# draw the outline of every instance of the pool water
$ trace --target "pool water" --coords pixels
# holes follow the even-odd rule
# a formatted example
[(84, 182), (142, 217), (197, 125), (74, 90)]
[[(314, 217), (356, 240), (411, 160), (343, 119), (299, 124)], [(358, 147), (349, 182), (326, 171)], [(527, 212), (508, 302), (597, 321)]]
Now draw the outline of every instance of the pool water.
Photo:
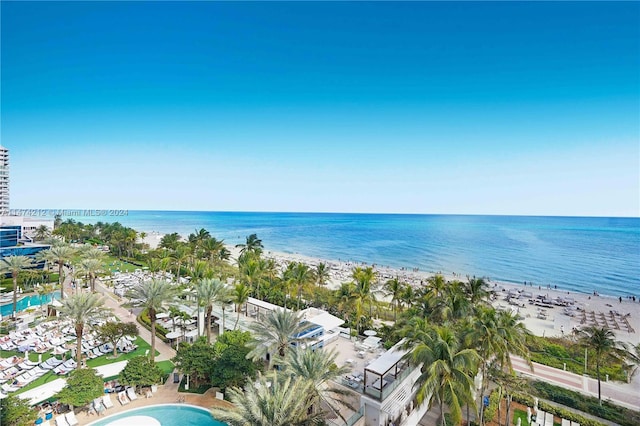
[[(55, 299), (60, 299), (59, 292), (57, 292), (39, 296), (41, 295), (35, 295), (27, 296), (18, 301), (16, 307), (16, 311), (19, 312), (23, 311), (30, 307), (37, 307), (42, 304), (46, 304), (50, 302), (52, 298), (52, 294), (55, 294)], [(0, 314), (4, 317), (12, 315), (12, 303), (0, 305)]]
[[(146, 416), (151, 417), (159, 421), (162, 426), (226, 426), (226, 424), (215, 420), (207, 409), (190, 405), (180, 404), (165, 404), (139, 408), (115, 415), (107, 417), (98, 421), (90, 423), (90, 426), (106, 426), (113, 422), (136, 416)], [(126, 424), (121, 421), (117, 424)]]

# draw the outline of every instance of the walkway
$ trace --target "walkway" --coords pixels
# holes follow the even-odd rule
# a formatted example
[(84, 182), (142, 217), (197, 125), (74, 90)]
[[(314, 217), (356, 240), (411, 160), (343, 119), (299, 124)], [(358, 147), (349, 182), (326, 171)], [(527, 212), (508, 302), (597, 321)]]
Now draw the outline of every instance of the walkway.
[[(592, 378), (536, 363), (533, 363), (534, 367), (533, 372), (522, 358), (512, 355), (511, 357), (514, 370), (522, 374), (556, 385), (592, 396), (597, 397), (597, 380)], [(635, 410), (640, 410), (640, 383), (637, 379), (629, 383), (623, 383), (607, 382), (603, 379), (601, 383), (602, 396), (603, 400), (609, 400), (618, 405)]]

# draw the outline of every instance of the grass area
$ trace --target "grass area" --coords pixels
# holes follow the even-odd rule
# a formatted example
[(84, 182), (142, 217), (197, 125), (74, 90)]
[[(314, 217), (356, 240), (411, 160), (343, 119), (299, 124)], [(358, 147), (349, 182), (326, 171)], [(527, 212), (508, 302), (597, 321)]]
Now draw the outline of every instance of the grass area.
[(169, 375), (173, 371), (175, 367), (173, 363), (171, 361), (168, 360), (164, 361), (157, 362), (157, 366), (162, 370), (165, 375)]
[[(527, 340), (527, 345), (531, 354), (531, 360), (538, 363), (563, 370), (566, 362), (566, 369), (571, 372), (581, 375), (585, 373), (584, 368), (584, 348), (580, 347), (569, 340), (561, 338), (554, 338), (534, 336), (530, 336)], [(623, 363), (617, 362), (611, 362), (601, 367), (601, 378), (608, 374), (611, 380), (621, 381), (626, 382), (627, 378)], [(589, 362), (587, 374), (595, 379), (596, 375), (594, 357), (589, 354), (588, 359)]]
[[(147, 350), (151, 348), (150, 344), (138, 336), (136, 339), (135, 344), (139, 346), (132, 352), (121, 354), (116, 358), (112, 358), (112, 353), (105, 355), (92, 359), (87, 360), (87, 366), (92, 368), (126, 360), (139, 356), (144, 356)], [(156, 356), (160, 354), (156, 349)]]
[[(120, 271), (121, 272), (133, 272), (137, 269), (140, 269), (141, 267), (132, 264), (121, 260), (114, 256), (108, 255), (105, 259), (103, 270), (105, 271), (112, 272)], [(136, 261), (136, 263), (144, 263), (142, 262)]]
[(513, 424), (517, 425), (518, 419), (519, 417), (521, 420), (521, 426), (530, 426), (530, 424), (527, 420), (527, 413), (522, 410), (518, 409), (515, 409), (514, 412), (513, 420)]
[[(10, 351), (0, 350), (0, 358), (6, 358), (14, 356), (22, 357), (25, 355), (21, 352), (15, 351)], [(28, 357), (30, 361), (35, 362), (39, 360), (40, 353), (30, 352)], [(47, 352), (42, 354), (42, 360), (43, 362), (53, 356), (51, 352)]]

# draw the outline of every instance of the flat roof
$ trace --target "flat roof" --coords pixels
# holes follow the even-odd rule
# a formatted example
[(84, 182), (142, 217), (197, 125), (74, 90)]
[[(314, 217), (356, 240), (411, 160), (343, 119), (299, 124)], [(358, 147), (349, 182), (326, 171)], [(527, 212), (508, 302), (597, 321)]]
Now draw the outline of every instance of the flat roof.
[(383, 354), (378, 358), (370, 363), (365, 369), (379, 375), (383, 375), (386, 373), (405, 356), (408, 352), (407, 350), (402, 350), (397, 347), (394, 351), (393, 347), (392, 349), (388, 351)]
[(325, 331), (331, 331), (335, 329), (345, 323), (345, 321), (327, 312), (323, 312), (319, 314), (311, 317), (304, 317), (307, 321), (318, 325), (323, 327)]
[[(281, 306), (277, 305), (254, 298), (250, 297), (249, 297), (246, 304), (250, 304), (258, 307), (263, 309), (272, 310), (281, 309), (279, 310), (286, 309)], [(285, 310), (289, 311), (289, 308)]]

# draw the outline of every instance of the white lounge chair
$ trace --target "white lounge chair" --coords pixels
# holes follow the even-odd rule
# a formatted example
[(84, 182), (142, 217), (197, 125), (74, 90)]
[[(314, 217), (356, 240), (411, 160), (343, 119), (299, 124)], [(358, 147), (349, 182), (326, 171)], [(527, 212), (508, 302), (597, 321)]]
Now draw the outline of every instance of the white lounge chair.
[(138, 398), (135, 392), (134, 388), (130, 387), (131, 388), (127, 388), (126, 393), (127, 391), (127, 395), (131, 401), (135, 400)]
[(71, 412), (66, 413), (65, 417), (67, 422), (69, 425), (70, 426), (77, 426), (79, 423), (73, 411), (69, 411)]
[(108, 409), (113, 407), (114, 406), (112, 402), (109, 394), (105, 394), (102, 398), (103, 405)]
[(64, 415), (61, 415), (55, 418), (55, 422), (56, 426), (69, 426), (66, 419)]
[(122, 405), (126, 405), (130, 402), (126, 395), (127, 394), (123, 391), (118, 393), (118, 399), (121, 404)]

